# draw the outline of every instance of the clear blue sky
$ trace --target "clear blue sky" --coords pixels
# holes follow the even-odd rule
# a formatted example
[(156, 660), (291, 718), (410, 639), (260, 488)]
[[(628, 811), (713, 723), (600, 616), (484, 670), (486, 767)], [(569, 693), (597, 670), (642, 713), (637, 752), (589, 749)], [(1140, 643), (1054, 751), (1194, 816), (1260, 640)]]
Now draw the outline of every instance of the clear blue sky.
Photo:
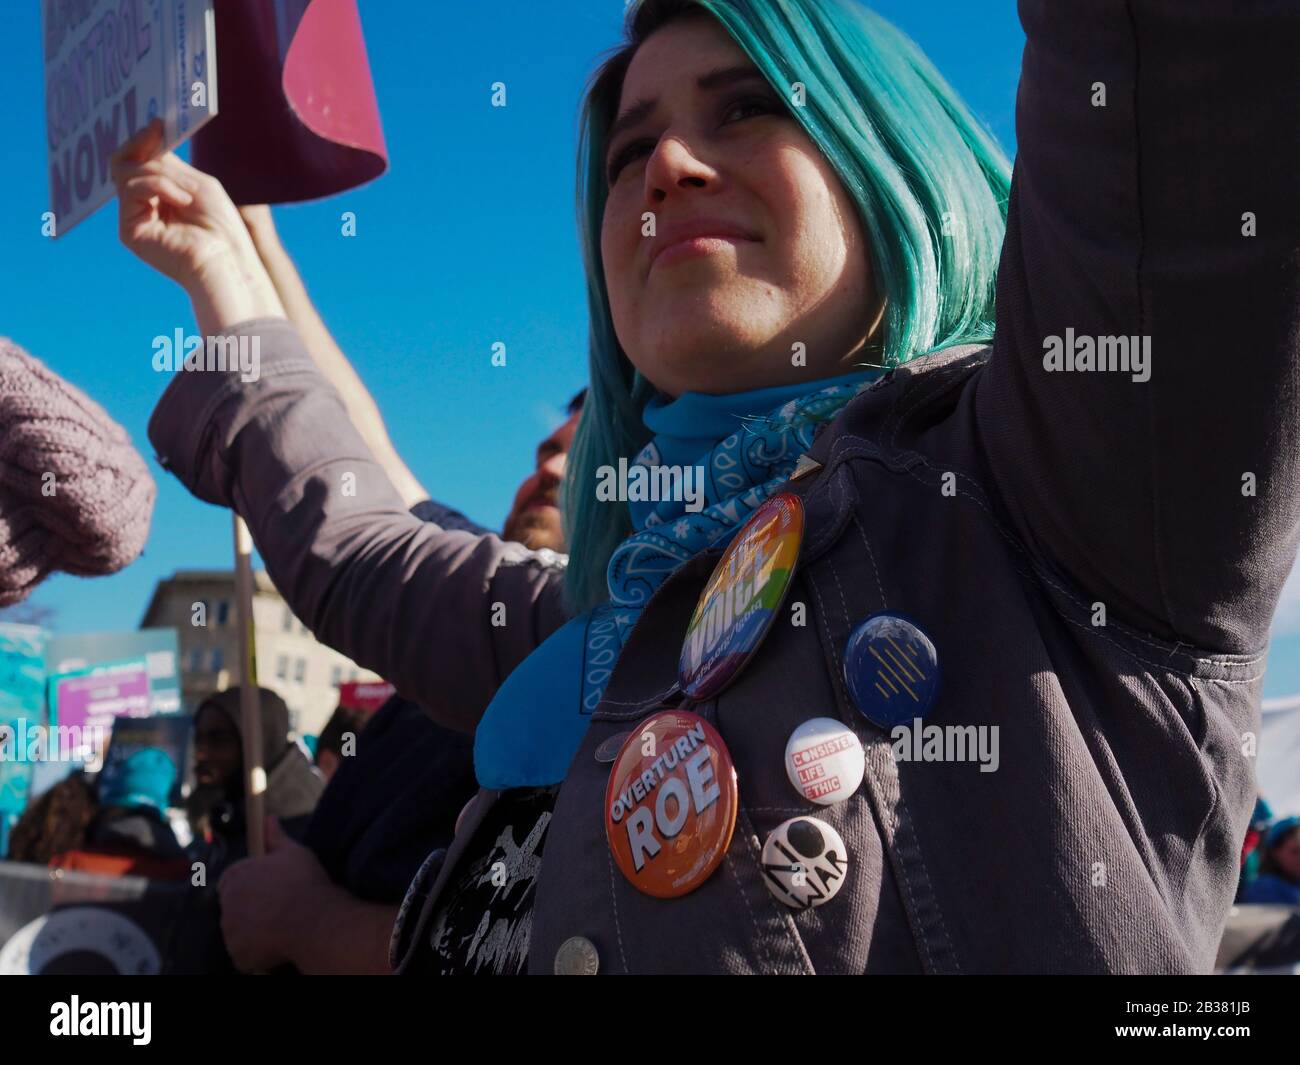
[[(277, 223), (323, 315), (375, 396), (401, 454), (433, 495), (487, 524), (498, 526), (542, 436), (558, 421), (561, 405), (585, 381), (585, 305), (573, 210), (577, 107), (581, 89), (600, 55), (620, 40), (622, 0), (505, 0), (487, 5), (361, 0), (360, 6), (390, 157), (390, 171), (371, 185), (318, 203), (277, 209)], [(166, 381), (150, 368), (153, 336), (193, 327), (188, 302), (177, 287), (137, 261), (118, 244), (112, 205), (55, 243), (40, 235), (40, 219), (47, 206), (39, 3), (10, 4), (0, 55), (0, 139), (7, 159), (0, 171), (0, 334), (7, 334), (101, 402), (151, 460), (145, 423)], [(33, 601), (57, 610), (54, 626), (67, 633), (137, 626), (156, 581), (179, 569), (230, 566), (229, 514), (195, 500), (154, 463), (159, 495), (144, 557), (117, 576), (87, 580), (57, 574), (38, 589)], [(1008, 149), (1014, 151), (1014, 100), (1022, 39), (1012, 0), (880, 0), (872, 5), (913, 36)], [(357, 237), (339, 236), (339, 214), (346, 209), (357, 213)], [(490, 367), (491, 344), (507, 343), (508, 368)], [(507, 84), (508, 107), (490, 107), (490, 85)]]

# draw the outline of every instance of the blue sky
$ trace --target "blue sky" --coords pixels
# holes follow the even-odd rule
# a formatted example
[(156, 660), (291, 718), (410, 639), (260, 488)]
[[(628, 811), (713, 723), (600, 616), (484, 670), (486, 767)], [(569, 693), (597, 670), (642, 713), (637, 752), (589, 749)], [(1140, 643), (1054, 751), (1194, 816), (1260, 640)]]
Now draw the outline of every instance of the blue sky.
[[(511, 0), (483, 5), (361, 0), (360, 7), (390, 156), (390, 171), (371, 185), (318, 203), (276, 209), (278, 226), (321, 312), (379, 403), (399, 451), (432, 494), (487, 524), (498, 526), (541, 438), (560, 418), (560, 407), (585, 380), (586, 306), (572, 210), (577, 107), (583, 84), (602, 52), (619, 42), (622, 0)], [(152, 462), (145, 424), (166, 380), (151, 370), (152, 337), (193, 327), (188, 301), (177, 287), (134, 259), (118, 243), (112, 205), (55, 243), (40, 235), (40, 219), (47, 206), (39, 4), (10, 4), (0, 54), (0, 140), (7, 148), (0, 174), (0, 247), (0, 334), (7, 334), (102, 403)], [(230, 566), (228, 513), (195, 500), (154, 463), (160, 493), (144, 557), (116, 576), (87, 580), (57, 574), (38, 589), (33, 601), (56, 610), (55, 627), (67, 633), (137, 626), (156, 581), (180, 569)], [(1014, 100), (1022, 37), (1011, 0), (879, 0), (873, 6), (913, 36), (1008, 149), (1014, 151)], [(356, 212), (357, 237), (340, 237), (339, 214)], [(488, 106), (494, 81), (507, 83), (508, 107)], [(507, 368), (491, 367), (491, 344), (507, 343)], [(1300, 668), (1278, 690), (1300, 690)]]

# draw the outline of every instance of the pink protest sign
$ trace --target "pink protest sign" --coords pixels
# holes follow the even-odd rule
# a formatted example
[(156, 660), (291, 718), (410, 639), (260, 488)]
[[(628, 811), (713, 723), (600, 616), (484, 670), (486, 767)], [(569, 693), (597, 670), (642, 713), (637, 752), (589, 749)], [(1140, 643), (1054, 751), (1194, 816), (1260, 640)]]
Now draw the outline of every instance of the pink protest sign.
[(110, 671), (68, 674), (50, 678), (55, 724), (61, 728), (79, 727), (83, 730), (96, 727), (110, 730), (114, 719), (120, 716), (141, 717), (150, 714), (149, 676), (144, 663)]
[(387, 153), (356, 0), (225, 0), (215, 7), (222, 103), (221, 114), (193, 140), (193, 164), (218, 178), (236, 204), (279, 203), (321, 198), (356, 186), (380, 176), (387, 167)]

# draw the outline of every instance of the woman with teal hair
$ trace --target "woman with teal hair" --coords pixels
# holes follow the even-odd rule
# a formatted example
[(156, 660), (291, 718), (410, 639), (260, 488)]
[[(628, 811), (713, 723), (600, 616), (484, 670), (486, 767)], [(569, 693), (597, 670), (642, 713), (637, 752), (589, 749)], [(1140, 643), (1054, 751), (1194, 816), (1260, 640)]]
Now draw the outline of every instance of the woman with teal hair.
[[(873, 340), (864, 345), (842, 340), (833, 360), (814, 350), (812, 371), (791, 362), (790, 348), (809, 320), (796, 312), (760, 340), (786, 358), (765, 360), (760, 376), (739, 376), (740, 367), (717, 351), (710, 375), (687, 383), (696, 391), (721, 394), (743, 384), (799, 382), (861, 366), (890, 367), (937, 349), (992, 336), (994, 282), (1004, 229), (1011, 168), (1002, 152), (916, 46), (891, 24), (860, 5), (819, 1), (797, 4), (734, 4), (672, 0), (638, 5), (628, 22), (631, 44), (602, 66), (586, 98), (581, 124), (578, 208), (580, 236), (587, 271), (591, 340), (591, 414), (584, 419), (569, 462), (567, 524), (571, 557), (567, 583), (574, 604), (588, 608), (606, 600), (606, 560), (632, 530), (631, 515), (596, 500), (594, 469), (640, 450), (650, 436), (642, 412), (659, 389), (620, 347), (600, 245), (608, 212), (623, 206), (632, 173), (609, 180), (611, 133), (622, 83), (636, 46), (669, 22), (708, 11), (727, 29), (767, 84), (766, 100), (748, 101), (754, 86), (738, 83), (730, 90), (742, 105), (757, 107), (759, 127), (765, 114), (787, 123), (805, 147), (818, 152), (816, 183), (836, 190), (837, 207), (853, 218), (859, 263), (871, 280), (859, 292), (838, 294)], [(836, 58), (820, 41), (852, 41), (852, 49)], [(634, 203), (628, 225), (636, 234), (640, 213)], [(810, 225), (800, 235), (810, 243), (817, 233)], [(788, 105), (797, 91), (803, 106)]]
[(884, 972), (1208, 970), (1230, 903), (1253, 790), (1240, 736), (1255, 727), (1264, 641), (1300, 526), (1295, 369), (1300, 213), (1289, 178), (1300, 158), (1300, 96), (1276, 78), (1300, 43), (1300, 15), (1263, 0), (1226, 15), (1211, 4), (1132, 0), (1087, 8), (1026, 0), (1016, 174), (913, 43), (853, 0), (643, 0), (629, 10), (627, 43), (598, 69), (583, 106), (578, 202), (591, 320), (591, 382), (563, 494), (571, 561), (411, 518), (349, 425), (283, 311), (222, 188), (142, 136), (115, 159), (124, 243), (187, 288), (204, 334), (260, 337), (261, 380), (215, 371), (177, 375), (149, 425), (160, 457), (197, 496), (241, 511), (280, 591), (320, 638), (391, 680), (444, 723), (474, 731), (480, 795), (464, 810), (451, 850), (432, 854), (412, 885), (393, 936), (401, 972)]

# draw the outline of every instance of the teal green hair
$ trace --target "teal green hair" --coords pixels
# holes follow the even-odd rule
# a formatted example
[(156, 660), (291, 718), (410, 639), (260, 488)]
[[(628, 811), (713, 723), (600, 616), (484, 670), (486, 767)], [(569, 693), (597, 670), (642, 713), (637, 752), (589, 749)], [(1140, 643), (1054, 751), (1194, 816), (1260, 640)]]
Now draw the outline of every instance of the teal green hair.
[(678, 18), (707, 12), (719, 21), (784, 100), (797, 82), (804, 86), (804, 105), (790, 109), (825, 156), (857, 207), (868, 241), (876, 292), (887, 299), (880, 335), (880, 363), (890, 367), (943, 347), (992, 336), (995, 276), (1004, 233), (1011, 166), (992, 136), (977, 121), (918, 47), (894, 26), (853, 0), (641, 0), (629, 9), (625, 44), (595, 72), (581, 111), (578, 165), (578, 221), (586, 271), (590, 322), (590, 387), (566, 471), (563, 508), (570, 553), (565, 592), (574, 610), (586, 610), (607, 599), (606, 568), (613, 550), (632, 530), (627, 508), (596, 500), (597, 468), (636, 454), (648, 439), (641, 412), (656, 390), (631, 365), (614, 334), (600, 248), (606, 194), (607, 132), (616, 116), (623, 79), (636, 48), (652, 33)]

